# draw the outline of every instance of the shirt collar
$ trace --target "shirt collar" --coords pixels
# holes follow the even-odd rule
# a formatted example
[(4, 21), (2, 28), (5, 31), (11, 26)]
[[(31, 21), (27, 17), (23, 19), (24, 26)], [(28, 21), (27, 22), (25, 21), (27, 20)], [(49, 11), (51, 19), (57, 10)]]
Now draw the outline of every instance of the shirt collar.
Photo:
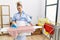
[[(24, 14), (24, 11), (22, 11), (22, 14)], [(20, 12), (17, 13), (20, 14)]]

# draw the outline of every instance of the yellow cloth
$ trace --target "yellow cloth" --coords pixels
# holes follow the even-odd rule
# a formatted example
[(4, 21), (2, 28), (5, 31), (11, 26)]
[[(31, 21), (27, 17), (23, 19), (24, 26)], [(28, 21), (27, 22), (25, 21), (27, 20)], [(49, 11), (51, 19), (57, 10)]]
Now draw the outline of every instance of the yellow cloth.
[(38, 21), (38, 25), (41, 26), (45, 25), (43, 24), (46, 23), (50, 23), (50, 21), (46, 18), (40, 18)]

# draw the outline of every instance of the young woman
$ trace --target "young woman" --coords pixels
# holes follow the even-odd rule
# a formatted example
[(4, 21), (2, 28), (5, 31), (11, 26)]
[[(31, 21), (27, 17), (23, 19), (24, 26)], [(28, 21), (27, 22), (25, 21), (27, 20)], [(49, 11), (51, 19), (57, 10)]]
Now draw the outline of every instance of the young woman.
[[(21, 6), (20, 2), (17, 2), (17, 8), (18, 12), (13, 16), (12, 20), (12, 24), (16, 25), (17, 28), (19, 26), (15, 23), (19, 22), (18, 24), (21, 25), (19, 23), (22, 23), (20, 22), (24, 23), (25, 23), (25, 25), (23, 24), (25, 26), (28, 26), (26, 24), (30, 24), (32, 25), (31, 22), (31, 16), (30, 16), (26, 14), (25, 13), (22, 9), (22, 4)], [(17, 38), (13, 39), (16, 40), (16, 39), (19, 40), (26, 40), (26, 35), (21, 35), (23, 36), (18, 35)]]

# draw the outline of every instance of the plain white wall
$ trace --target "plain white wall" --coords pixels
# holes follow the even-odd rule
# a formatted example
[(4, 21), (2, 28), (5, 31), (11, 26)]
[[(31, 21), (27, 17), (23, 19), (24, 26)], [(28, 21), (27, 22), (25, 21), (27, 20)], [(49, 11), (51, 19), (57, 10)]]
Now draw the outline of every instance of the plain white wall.
[(58, 11), (58, 18), (57, 22), (60, 23), (60, 0), (59, 0), (59, 4)]
[(16, 2), (19, 1), (22, 3), (23, 7), (23, 9), (25, 12), (26, 13), (32, 16), (33, 20), (32, 18), (32, 23), (35, 24), (38, 22), (38, 18), (44, 18), (45, 16), (45, 0), (3, 0), (5, 1), (1, 0), (0, 1), (0, 5), (10, 5), (10, 16), (12, 17), (17, 11), (16, 6)]

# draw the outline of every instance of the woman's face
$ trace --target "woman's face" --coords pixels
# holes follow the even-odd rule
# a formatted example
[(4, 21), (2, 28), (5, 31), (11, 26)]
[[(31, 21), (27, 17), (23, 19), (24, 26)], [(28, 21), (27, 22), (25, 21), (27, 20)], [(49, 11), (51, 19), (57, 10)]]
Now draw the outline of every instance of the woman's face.
[(22, 12), (22, 7), (20, 6), (18, 6), (17, 9), (19, 12)]

